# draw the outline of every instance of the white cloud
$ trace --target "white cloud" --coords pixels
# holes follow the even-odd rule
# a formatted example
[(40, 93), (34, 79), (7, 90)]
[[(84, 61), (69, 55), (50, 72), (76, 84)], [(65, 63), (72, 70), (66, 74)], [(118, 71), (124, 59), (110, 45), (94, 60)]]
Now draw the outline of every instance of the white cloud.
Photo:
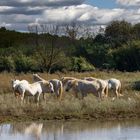
[[(30, 0), (0, 0), (0, 25), (11, 25), (6, 27), (17, 29), (27, 30), (27, 26), (31, 23), (31, 25), (42, 23), (59, 23), (61, 24), (70, 22), (74, 21), (89, 25), (104, 25), (109, 23), (110, 21), (115, 20), (125, 20), (132, 23), (136, 23), (140, 22), (140, 9), (139, 7), (127, 8), (105, 9), (101, 9), (95, 6), (84, 4), (81, 3), (85, 0)], [(122, 4), (125, 5), (138, 5), (140, 0), (117, 0), (117, 2)]]
[(117, 20), (124, 12), (124, 10), (122, 9), (99, 9), (99, 8), (84, 4), (76, 6), (63, 7), (60, 7), (56, 9), (47, 9), (45, 10), (43, 15), (40, 19), (41, 22), (60, 22), (62, 23), (75, 21), (82, 22), (89, 22), (97, 24), (105, 24), (113, 20)]
[(0, 27), (8, 27), (8, 28), (12, 26), (11, 24), (8, 24), (4, 22), (2, 23), (0, 23)]
[(140, 0), (117, 0), (117, 4), (118, 3), (125, 6), (140, 6)]

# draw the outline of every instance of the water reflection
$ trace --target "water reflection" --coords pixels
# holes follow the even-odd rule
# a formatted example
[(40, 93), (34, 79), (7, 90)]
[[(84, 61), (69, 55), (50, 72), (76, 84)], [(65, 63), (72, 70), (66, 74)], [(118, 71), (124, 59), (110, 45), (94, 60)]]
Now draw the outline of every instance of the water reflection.
[(106, 122), (84, 121), (62, 122), (57, 121), (45, 122), (41, 123), (39, 122), (27, 123), (23, 123), (5, 124), (0, 126), (0, 140), (51, 140), (100, 140), (140, 140), (140, 120), (136, 120), (138, 121), (114, 121)]

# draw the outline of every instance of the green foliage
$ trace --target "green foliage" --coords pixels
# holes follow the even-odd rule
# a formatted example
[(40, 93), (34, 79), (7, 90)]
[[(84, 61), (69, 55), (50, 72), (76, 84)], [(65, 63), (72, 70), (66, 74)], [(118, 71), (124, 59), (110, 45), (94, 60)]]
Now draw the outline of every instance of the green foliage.
[(87, 38), (82, 37), (79, 39), (68, 36), (59, 36), (54, 34), (52, 35), (48, 33), (39, 34), (33, 33), (22, 33), (14, 31), (10, 31), (3, 27), (0, 28), (0, 71), (7, 71), (26, 72), (30, 71), (43, 72), (47, 71), (51, 73), (53, 72), (66, 70), (67, 71), (71, 70), (78, 71), (84, 71), (95, 70), (94, 66), (98, 68), (108, 69), (112, 69), (124, 71), (135, 71), (140, 70), (140, 61), (139, 63), (140, 57), (140, 23), (133, 25), (125, 21), (113, 21), (106, 27), (105, 32), (106, 33), (98, 34), (93, 38), (90, 36)]
[(9, 56), (10, 57), (0, 57), (0, 71), (6, 71), (10, 72), (14, 71), (15, 68), (13, 59)]
[(125, 21), (114, 21), (110, 23), (106, 28), (105, 32), (105, 36), (107, 40), (112, 46), (113, 47), (120, 47), (122, 43), (127, 43), (128, 40), (129, 42), (132, 38), (132, 34), (131, 36), (132, 32), (132, 25), (129, 23)]
[(71, 69), (72, 71), (76, 71), (81, 72), (95, 70), (95, 67), (88, 62), (87, 61), (85, 58), (81, 57), (72, 57), (72, 61), (71, 65), (72, 63)]
[(112, 54), (114, 58), (114, 60), (116, 64), (117, 69), (118, 69), (122, 71), (124, 70), (129, 71), (133, 71), (140, 70), (140, 60), (139, 62), (140, 58), (140, 41), (136, 41), (138, 42), (131, 42), (131, 43), (113, 51)]
[(18, 56), (14, 58), (15, 66), (15, 70), (18, 72), (22, 72), (35, 71), (37, 67), (36, 65), (37, 65), (35, 61), (35, 60), (30, 57), (28, 57), (24, 55), (19, 55), (21, 56)]
[(138, 23), (134, 25), (133, 28), (133, 34), (134, 38), (139, 40), (140, 38), (140, 23)]

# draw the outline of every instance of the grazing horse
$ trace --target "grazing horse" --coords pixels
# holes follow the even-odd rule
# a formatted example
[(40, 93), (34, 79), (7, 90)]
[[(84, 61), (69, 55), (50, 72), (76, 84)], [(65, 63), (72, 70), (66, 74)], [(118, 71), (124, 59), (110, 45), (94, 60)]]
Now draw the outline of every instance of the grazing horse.
[(63, 86), (67, 86), (66, 85), (69, 80), (76, 80), (78, 78), (70, 77), (62, 77), (61, 79)]
[(108, 88), (111, 89), (113, 89), (115, 92), (116, 97), (118, 98), (118, 97), (123, 95), (120, 93), (121, 91), (121, 84), (120, 80), (113, 78), (105, 80), (108, 84)]
[(98, 81), (91, 81), (76, 79), (78, 80), (69, 80), (67, 83), (66, 89), (67, 93), (71, 88), (74, 92), (76, 97), (78, 96), (78, 92), (80, 92), (82, 94), (82, 98), (89, 93), (92, 93), (96, 96), (100, 98), (102, 98), (104, 94), (104, 87), (103, 89)]
[(17, 81), (18, 80), (13, 80), (12, 83), (12, 88), (13, 86), (15, 90), (18, 91), (19, 95), (20, 93), (21, 99), (22, 100), (23, 100), (25, 95), (25, 94), (29, 96), (31, 96), (29, 95), (33, 96), (37, 95), (37, 101), (39, 101), (39, 96), (40, 98), (41, 93), (52, 92), (50, 93), (54, 92), (53, 85), (53, 84), (47, 81), (40, 81), (30, 84), (29, 85), (28, 80), (25, 84), (25, 82), (19, 82), (19, 80)]
[(22, 81), (18, 80), (15, 79), (11, 81), (12, 83), (12, 88), (14, 92), (14, 94), (16, 98), (20, 97), (20, 94), (18, 90), (17, 89), (17, 85), (20, 83), (24, 83), (26, 85), (30, 84), (29, 83), (29, 82), (25, 80), (20, 80)]
[[(61, 81), (57, 79), (52, 79), (48, 81), (53, 84), (54, 89), (54, 93), (58, 96), (56, 97), (59, 97), (60, 101), (61, 100), (63, 92), (63, 85)], [(46, 80), (42, 78), (37, 74), (33, 74), (33, 79), (35, 82), (38, 81), (46, 81)]]
[(102, 95), (105, 95), (105, 97), (108, 97), (108, 84), (105, 80), (99, 79), (92, 77), (84, 77), (84, 80), (91, 81), (97, 81), (100, 85), (103, 90), (102, 91)]

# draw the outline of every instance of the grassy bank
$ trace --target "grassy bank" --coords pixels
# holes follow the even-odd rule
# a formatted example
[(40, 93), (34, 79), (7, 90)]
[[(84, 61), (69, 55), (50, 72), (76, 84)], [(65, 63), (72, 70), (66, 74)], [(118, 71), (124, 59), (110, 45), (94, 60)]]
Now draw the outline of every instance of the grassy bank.
[(13, 95), (10, 83), (11, 79), (15, 77), (18, 79), (26, 79), (32, 82), (32, 74), (21, 74), (15, 75), (11, 73), (1, 73), (0, 76), (1, 79), (0, 84), (0, 122), (14, 121), (31, 120), (40, 120), (40, 119), (44, 120), (49, 119), (47, 120), (58, 119), (119, 119), (126, 118), (124, 119), (131, 118), (140, 117), (140, 90), (139, 92), (140, 85), (139, 80), (140, 82), (140, 72), (131, 73), (113, 72), (105, 72), (97, 71), (90, 73), (75, 73), (63, 74), (59, 73), (50, 75), (44, 73), (39, 75), (46, 79), (58, 78), (59, 80), (59, 76), (73, 76), (78, 78), (82, 78), (86, 76), (92, 76), (104, 79), (108, 78), (113, 77), (120, 79), (123, 85), (122, 92), (124, 96), (119, 99), (112, 101), (112, 97), (114, 96), (113, 91), (109, 92), (109, 98), (102, 101), (100, 101), (95, 97), (93, 95), (89, 95), (82, 100), (77, 99), (73, 97), (71, 93), (64, 92), (63, 101), (58, 101), (56, 97), (50, 94), (46, 94), (46, 100), (44, 101), (41, 95), (41, 100), (39, 105), (36, 104), (33, 97), (28, 97), (25, 104), (21, 104), (19, 100), (15, 99), (14, 95)]

